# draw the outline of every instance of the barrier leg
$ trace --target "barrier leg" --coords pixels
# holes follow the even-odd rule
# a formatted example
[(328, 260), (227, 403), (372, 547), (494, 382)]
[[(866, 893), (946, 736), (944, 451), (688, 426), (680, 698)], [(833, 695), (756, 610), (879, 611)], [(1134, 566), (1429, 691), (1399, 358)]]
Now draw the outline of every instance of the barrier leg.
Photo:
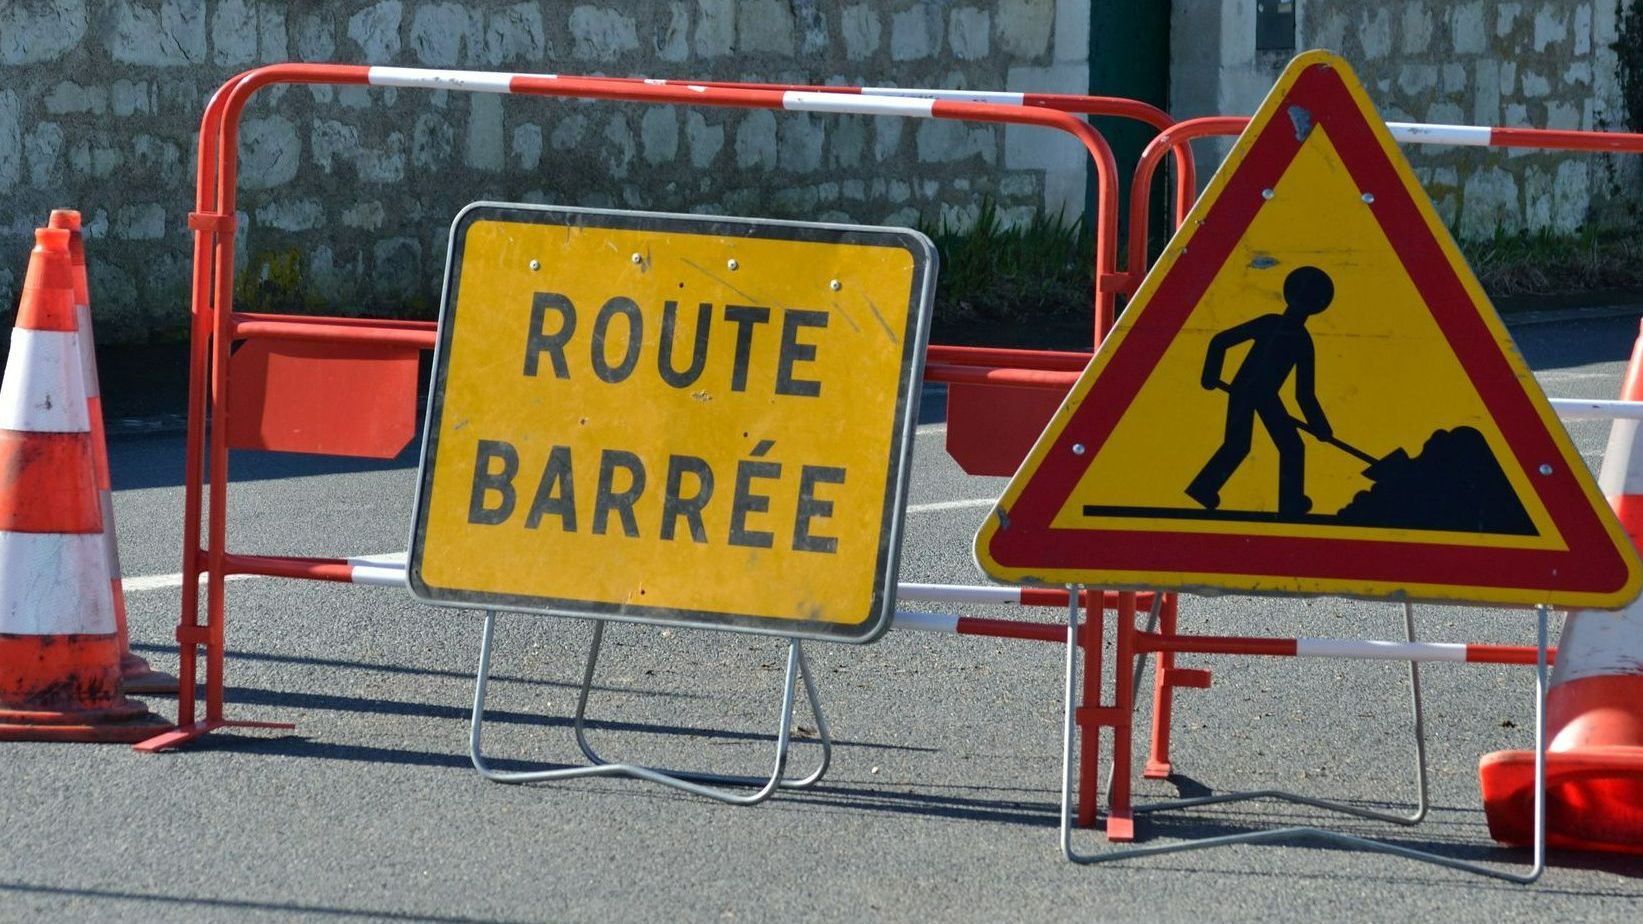
[[(1077, 607), (1076, 597), (1069, 607), (1063, 736), (1063, 771), (1060, 819), (1060, 846), (1064, 858), (1075, 863), (1091, 864), (1239, 844), (1250, 844), (1284, 840), (1308, 839), (1403, 857), (1409, 859), (1522, 884), (1536, 882), (1545, 871), (1545, 699), (1547, 680), (1549, 606), (1537, 607), (1537, 651), (1535, 691), (1535, 791), (1531, 869), (1519, 874), (1403, 846), (1314, 827), (1288, 827), (1174, 843), (1125, 848), (1098, 853), (1080, 853), (1073, 848), (1071, 803), (1073, 738), (1075, 728), (1074, 681), (1076, 663)], [(1392, 816), (1273, 791), (1216, 796), (1134, 807), (1135, 812), (1157, 811), (1251, 798), (1281, 798), (1321, 808), (1343, 810), (1354, 815), (1412, 825), (1424, 816), (1426, 783), (1423, 730), (1419, 710), (1418, 673), (1411, 672), (1417, 721), (1417, 752), (1419, 756), (1421, 797), (1418, 811), (1413, 816)], [(1406, 632), (1414, 637), (1412, 607), (1405, 606)]]
[[(766, 800), (785, 783), (790, 786), (807, 785), (814, 782), (826, 768), (826, 759), (819, 771), (801, 781), (786, 781), (783, 776), (789, 753), (794, 701), (800, 675), (806, 676), (805, 685), (813, 707), (817, 705), (814, 686), (810, 680), (802, 649), (797, 638), (790, 641), (779, 716), (774, 769), (754, 793), (737, 793), (702, 784), (699, 779), (736, 779), (704, 774), (681, 773), (624, 763), (599, 763), (589, 766), (499, 772), (490, 766), (482, 750), (482, 730), (497, 612), (487, 610), (484, 624), (470, 733), (470, 757), (477, 771), (486, 778), (496, 782), (517, 784), (598, 776), (626, 776), (649, 781), (729, 804), (752, 805)], [(584, 672), (584, 693), (591, 683), (596, 657), (590, 656)], [(824, 722), (818, 709), (818, 728)], [(595, 648), (602, 639), (596, 637)]]
[[(1078, 823), (1080, 827), (1092, 827), (1096, 822), (1099, 799), (1097, 777), (1099, 762), (1100, 724), (1096, 718), (1100, 707), (1100, 688), (1104, 639), (1104, 610), (1101, 592), (1091, 591), (1088, 597), (1095, 604), (1086, 611), (1081, 646), (1076, 628), (1080, 594), (1078, 587), (1069, 587), (1069, 618), (1075, 626), (1069, 636), (1069, 659), (1074, 658), (1082, 648), (1083, 673), (1081, 694), (1076, 712), (1080, 744), (1079, 756)], [(1070, 659), (1068, 671), (1074, 670)]]
[[(779, 788), (801, 789), (810, 787), (820, 780), (830, 765), (832, 752), (830, 732), (809, 667), (800, 642), (795, 639), (791, 644), (798, 653), (799, 674), (804, 686), (808, 703), (817, 723), (818, 742), (821, 749), (819, 764), (810, 774), (798, 779), (783, 778), (779, 782)], [(608, 765), (612, 763), (601, 756), (591, 745), (586, 736), (585, 717), (606, 624), (605, 620), (597, 620), (579, 692), (573, 724), (575, 739), (580, 750), (593, 765)], [(697, 782), (727, 785), (763, 785), (763, 778), (692, 771), (669, 771), (676, 777)]]

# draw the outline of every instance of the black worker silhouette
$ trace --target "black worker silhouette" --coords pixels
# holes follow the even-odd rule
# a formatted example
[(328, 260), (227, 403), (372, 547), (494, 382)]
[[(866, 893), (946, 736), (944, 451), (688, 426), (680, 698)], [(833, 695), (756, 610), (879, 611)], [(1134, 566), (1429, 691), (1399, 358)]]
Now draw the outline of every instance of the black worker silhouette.
[[(1280, 314), (1266, 314), (1216, 334), (1209, 342), (1200, 381), (1205, 390), (1225, 389), (1229, 394), (1223, 442), (1186, 489), (1187, 495), (1209, 510), (1220, 506), (1219, 492), (1248, 455), (1257, 416), (1279, 453), (1278, 512), (1286, 516), (1304, 516), (1313, 505), (1305, 493), (1305, 449), (1296, 420), (1292, 419), (1279, 392), (1293, 372), (1295, 400), (1311, 433), (1327, 443), (1334, 434), (1315, 394), (1315, 350), (1305, 325), (1308, 318), (1326, 309), (1333, 299), (1334, 285), (1327, 272), (1313, 266), (1303, 266), (1288, 273), (1282, 289), (1287, 308)], [(1229, 384), (1221, 381), (1225, 352), (1246, 340), (1253, 345)]]

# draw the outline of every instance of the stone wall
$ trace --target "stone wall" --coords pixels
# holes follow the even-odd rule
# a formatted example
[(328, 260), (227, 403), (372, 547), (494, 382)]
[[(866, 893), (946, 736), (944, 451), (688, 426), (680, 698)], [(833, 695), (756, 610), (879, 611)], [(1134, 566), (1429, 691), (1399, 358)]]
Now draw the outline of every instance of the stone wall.
[[(880, 0), (839, 4), (807, 0), (671, 0), (657, 3), (376, 0), (11, 0), (0, 4), (0, 236), (0, 298), (14, 305), (31, 233), (52, 207), (79, 207), (86, 215), (94, 298), (103, 342), (179, 337), (186, 327), (195, 132), (207, 97), (226, 77), (259, 63), (293, 60), (706, 79), (1086, 92), (1090, 0)], [(1047, 208), (1082, 211), (1085, 170), (1078, 143), (1045, 130), (905, 119), (557, 101), (479, 94), (314, 86), (264, 89), (248, 108), (242, 130), (238, 301), (249, 308), (434, 312), (451, 216), (466, 202), (482, 198), (896, 224), (969, 220), (988, 197), (1013, 221)]]
[[(1347, 0), (1297, 0), (1297, 48), (1328, 47), (1348, 58), (1386, 120), (1591, 130), (1626, 130), (1616, 54), (1618, 0), (1404, 0), (1371, 4)], [(1636, 225), (1635, 203), (1643, 184), (1643, 157), (1523, 152), (1432, 146), (1404, 147), (1444, 219), (1462, 237), (1475, 239), (1519, 231), (1569, 233), (1587, 225)], [(1179, 117), (1217, 113), (1250, 113), (1257, 106), (1291, 54), (1255, 51), (1255, 0), (1175, 0), (1172, 28), (1172, 113)]]

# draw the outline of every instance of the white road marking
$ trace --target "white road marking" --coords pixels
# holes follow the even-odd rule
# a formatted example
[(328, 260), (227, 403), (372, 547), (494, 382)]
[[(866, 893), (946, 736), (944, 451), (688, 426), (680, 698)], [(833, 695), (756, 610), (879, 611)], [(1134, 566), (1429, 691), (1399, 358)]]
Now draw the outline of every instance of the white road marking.
[[(122, 587), (125, 592), (130, 593), (182, 587), (183, 579), (181, 572), (123, 578)], [(911, 505), (905, 511), (910, 514), (992, 506), (997, 500), (992, 498), (969, 499)], [(350, 557), (350, 562), (386, 565), (404, 565), (407, 552), (401, 551)], [(256, 575), (235, 574), (226, 577), (226, 581), (238, 581), (262, 576)]]

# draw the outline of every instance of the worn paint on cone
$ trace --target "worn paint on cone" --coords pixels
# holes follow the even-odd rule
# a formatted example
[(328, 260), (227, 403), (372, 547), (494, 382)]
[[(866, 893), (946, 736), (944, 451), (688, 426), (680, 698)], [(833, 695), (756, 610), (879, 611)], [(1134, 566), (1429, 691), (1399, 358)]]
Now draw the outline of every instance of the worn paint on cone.
[[(1643, 854), (1643, 600), (1618, 611), (1576, 611), (1568, 614), (1545, 706), (1549, 743), (1546, 767), (1548, 844), (1560, 847)], [(1504, 843), (1527, 844), (1532, 839), (1533, 751), (1501, 751), (1484, 756), (1480, 762), (1480, 778), (1490, 833)], [(1643, 535), (1643, 436), (1635, 419), (1614, 421), (1599, 481), (1635, 545)], [(1643, 337), (1639, 335), (1620, 397), (1629, 401), (1643, 400)]]
[(112, 500), (112, 489), (97, 368), (81, 216), (79, 211), (60, 209), (51, 212), (49, 226), (69, 231), (69, 246), (80, 345), (97, 490), (101, 506), (104, 542), (119, 641), (120, 671), (127, 693), (177, 693), (178, 678), (155, 669), (143, 658), (131, 652), (127, 617)]
[(120, 650), (85, 394), (68, 229), (37, 230), (4, 379), (0, 381), (0, 740), (139, 741), (168, 724), (122, 694)]

